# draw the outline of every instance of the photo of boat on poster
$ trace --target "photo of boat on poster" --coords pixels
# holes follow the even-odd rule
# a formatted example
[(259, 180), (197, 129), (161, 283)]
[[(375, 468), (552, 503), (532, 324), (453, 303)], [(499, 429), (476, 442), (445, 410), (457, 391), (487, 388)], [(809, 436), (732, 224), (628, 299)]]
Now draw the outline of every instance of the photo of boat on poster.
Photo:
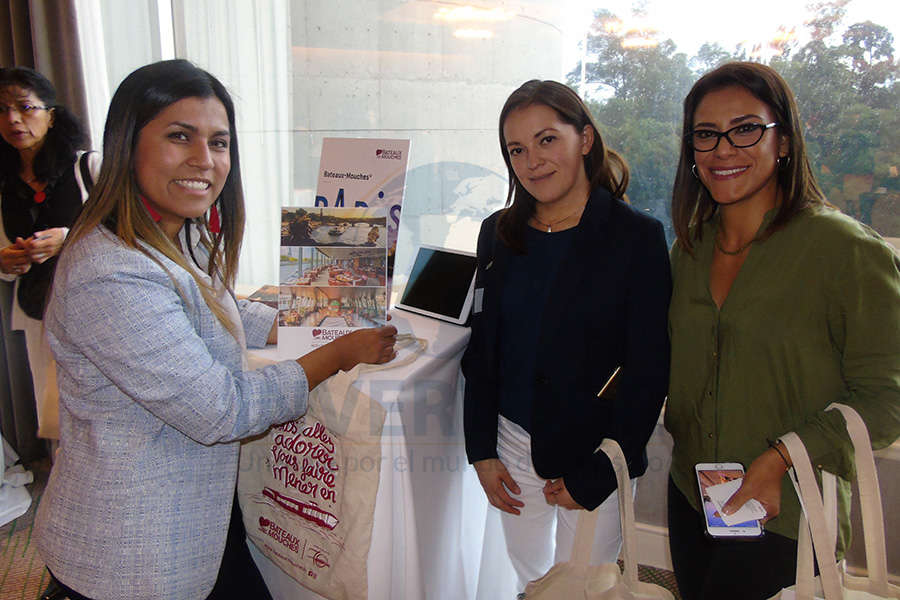
[(386, 249), (387, 240), (387, 226), (386, 213), (384, 207), (366, 208), (320, 208), (283, 207), (281, 225), (281, 247), (337, 246), (365, 247)]
[(359, 328), (383, 325), (386, 319), (410, 145), (410, 140), (349, 138), (323, 138), (315, 200), (307, 206), (291, 205), (282, 207), (280, 224), (278, 348), (303, 353)]
[(386, 320), (387, 292), (386, 208), (381, 207), (334, 208), (282, 207), (281, 242), (279, 263), (278, 324), (282, 328), (279, 339), (314, 347), (357, 328), (378, 326)]
[(386, 226), (380, 233), (381, 242), (387, 247), (387, 290), (390, 295), (394, 263), (410, 149), (410, 139), (339, 138), (323, 138), (314, 207), (381, 207), (385, 208)]

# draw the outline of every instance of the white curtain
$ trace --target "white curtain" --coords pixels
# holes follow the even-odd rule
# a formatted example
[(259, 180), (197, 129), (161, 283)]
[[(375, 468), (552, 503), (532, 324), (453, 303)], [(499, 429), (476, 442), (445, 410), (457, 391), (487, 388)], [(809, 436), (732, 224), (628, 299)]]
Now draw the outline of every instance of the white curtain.
[(87, 104), (87, 117), (85, 125), (90, 135), (92, 148), (102, 151), (102, 137), (108, 105), (111, 96), (109, 79), (107, 75), (106, 47), (104, 41), (100, 0), (78, 0), (76, 4), (79, 37), (82, 41), (82, 59), (85, 76), (86, 95), (90, 100)]
[(286, 0), (264, 0), (227, 3), (228, 11), (220, 0), (172, 0), (176, 55), (188, 59), (216, 76), (229, 90), (235, 102), (242, 175), (247, 216), (238, 285), (277, 284), (277, 262), (280, 233), (280, 207), (290, 199), (292, 178), (291, 135), (291, 109), (289, 11)]
[(213, 74), (227, 87), (235, 102), (247, 216), (238, 285), (255, 286), (277, 282), (277, 247), (280, 236), (280, 206), (287, 203), (291, 192), (291, 165), (290, 123), (291, 113), (289, 10), (286, 0), (257, 0), (225, 3), (220, 0), (135, 0), (125, 3), (115, 0), (76, 0), (80, 38), (84, 40), (82, 56), (88, 99), (89, 127), (95, 148), (100, 148), (110, 97), (123, 78), (135, 69), (151, 62), (176, 57), (188, 59)]

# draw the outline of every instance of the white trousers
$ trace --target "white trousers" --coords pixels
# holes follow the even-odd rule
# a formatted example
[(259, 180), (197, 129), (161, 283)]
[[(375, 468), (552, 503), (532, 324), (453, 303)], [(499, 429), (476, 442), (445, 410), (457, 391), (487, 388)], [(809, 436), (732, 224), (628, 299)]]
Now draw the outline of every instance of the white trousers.
[[(499, 458), (521, 490), (519, 495), (510, 494), (524, 503), (519, 515), (501, 512), (501, 520), (511, 561), (518, 577), (518, 589), (522, 591), (527, 583), (545, 574), (553, 564), (570, 560), (579, 511), (547, 504), (542, 491), (546, 481), (535, 472), (531, 458), (531, 436), (517, 424), (500, 415), (498, 430), (498, 450)], [(613, 493), (597, 508), (599, 515), (590, 564), (612, 563), (617, 560), (622, 542), (617, 493)], [(636, 479), (632, 479), (632, 491), (636, 489)]]
[(22, 324), (26, 340), (26, 350), (32, 375), (34, 393), (38, 423), (37, 437), (55, 440), (59, 440), (59, 403), (55, 361), (45, 333), (43, 321), (30, 318), (23, 314)]

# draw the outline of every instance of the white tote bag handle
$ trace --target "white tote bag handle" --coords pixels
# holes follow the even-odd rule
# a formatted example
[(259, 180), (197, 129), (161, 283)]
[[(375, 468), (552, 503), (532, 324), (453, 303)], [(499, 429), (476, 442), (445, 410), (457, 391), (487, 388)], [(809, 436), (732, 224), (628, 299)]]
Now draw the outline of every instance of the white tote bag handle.
[[(809, 525), (803, 512), (801, 511), (799, 523), (797, 568), (796, 573), (796, 600), (814, 600), (815, 592), (814, 555)], [(826, 524), (831, 549), (836, 546), (837, 524), (837, 494), (836, 477), (830, 472), (822, 471), (823, 496)]]
[[(835, 538), (826, 524), (826, 515), (822, 497), (820, 493), (806, 449), (798, 435), (792, 431), (780, 437), (790, 455), (793, 465), (793, 482), (811, 533), (812, 545), (818, 558), (821, 582), (826, 600), (843, 600), (842, 587), (837, 566), (834, 560)], [(802, 591), (808, 589), (809, 581), (797, 582)], [(806, 565), (806, 557), (798, 555), (798, 563), (803, 561)], [(801, 570), (798, 564), (798, 575)]]
[(838, 403), (831, 403), (826, 410), (839, 410), (844, 417), (854, 450), (866, 555), (869, 591), (887, 596), (891, 593), (888, 581), (883, 509), (877, 472), (872, 448), (867, 428), (861, 417), (852, 407)]
[[(398, 368), (411, 364), (417, 360), (419, 356), (423, 355), (427, 349), (428, 345), (428, 341), (422, 338), (415, 337), (413, 334), (397, 334), (396, 337), (395, 349), (398, 353), (398, 358), (386, 363), (378, 364), (361, 364), (360, 367), (361, 372), (366, 373), (383, 370)], [(414, 346), (407, 355), (403, 357), (399, 357), (399, 351), (403, 349)]]
[[(632, 489), (626, 460), (619, 444), (613, 439), (605, 438), (598, 449), (603, 451), (611, 461), (616, 476), (621, 532), (623, 540), (622, 555), (624, 566), (624, 579), (629, 586), (636, 587), (638, 583), (638, 568), (636, 560), (636, 537)], [(579, 518), (575, 542), (573, 546), (573, 562), (585, 565), (589, 562), (597, 519), (597, 509), (593, 511), (583, 511)]]
[(584, 598), (611, 600), (616, 599), (643, 600), (674, 600), (671, 592), (657, 585), (639, 581), (636, 557), (633, 492), (626, 461), (618, 442), (605, 438), (595, 452), (603, 451), (611, 462), (616, 476), (621, 532), (623, 541), (622, 558), (625, 567), (623, 574), (615, 563), (590, 566), (594, 535), (598, 518), (598, 510), (580, 511), (570, 560), (564, 563), (558, 563), (544, 576), (528, 584), (522, 597), (554, 600)]
[[(607, 455), (611, 462), (616, 476), (620, 519), (623, 541), (622, 555), (625, 566), (625, 578), (630, 584), (638, 581), (636, 562), (631, 558), (634, 554), (634, 525), (633, 500), (626, 460), (619, 445), (614, 439), (605, 438), (597, 449)], [(598, 515), (597, 509), (590, 511), (580, 511), (578, 519), (570, 562), (575, 565), (585, 567), (589, 565)]]
[[(836, 480), (835, 475), (822, 471), (824, 502), (819, 494), (808, 455), (799, 436), (790, 432), (781, 438), (791, 456), (794, 467), (792, 480), (803, 508), (798, 541), (797, 598), (804, 599), (813, 597), (812, 549), (810, 545), (810, 531), (815, 554), (819, 557), (820, 579), (827, 600), (843, 598), (843, 587), (837, 566), (833, 559), (837, 531)], [(839, 410), (844, 417), (849, 436), (853, 444), (861, 509), (868, 575), (866, 587), (869, 592), (886, 596), (891, 594), (887, 573), (883, 512), (878, 478), (867, 428), (858, 413), (850, 406), (833, 402), (825, 410)]]
[(569, 562), (575, 566), (584, 567), (588, 567), (592, 552), (592, 544), (598, 518), (597, 510), (589, 511), (584, 510), (579, 512), (572, 552), (571, 557)]

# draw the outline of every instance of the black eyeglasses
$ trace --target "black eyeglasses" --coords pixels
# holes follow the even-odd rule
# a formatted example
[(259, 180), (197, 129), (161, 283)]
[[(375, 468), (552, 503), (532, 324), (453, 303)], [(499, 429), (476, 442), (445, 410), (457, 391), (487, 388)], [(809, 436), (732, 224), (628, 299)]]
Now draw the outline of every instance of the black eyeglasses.
[(28, 104), (6, 105), (0, 104), (0, 115), (5, 115), (14, 110), (23, 115), (30, 115), (39, 110), (50, 110), (52, 107), (44, 106), (40, 106)]
[(725, 137), (733, 147), (740, 148), (750, 147), (758, 143), (762, 138), (766, 130), (778, 126), (776, 122), (766, 124), (754, 123), (745, 123), (732, 128), (724, 132), (707, 129), (695, 129), (685, 136), (693, 150), (699, 152), (708, 152), (716, 149), (721, 139)]

